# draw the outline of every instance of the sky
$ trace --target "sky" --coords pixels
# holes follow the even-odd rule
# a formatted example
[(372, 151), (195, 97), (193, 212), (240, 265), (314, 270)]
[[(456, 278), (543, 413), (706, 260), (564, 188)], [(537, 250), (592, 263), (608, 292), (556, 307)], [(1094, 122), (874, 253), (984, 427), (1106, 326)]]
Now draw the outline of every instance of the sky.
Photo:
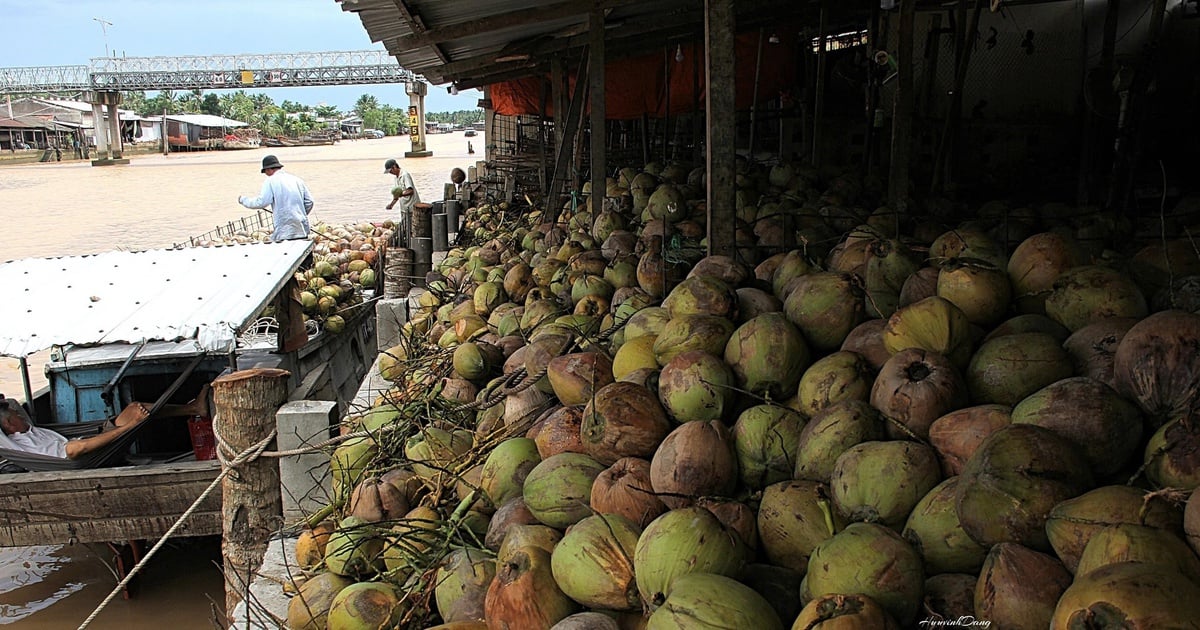
[[(384, 50), (382, 43), (371, 42), (356, 13), (344, 12), (335, 0), (120, 0), (43, 0), (6, 3), (0, 23), (0, 67), (86, 65), (92, 57), (133, 56), (209, 55), (256, 53), (293, 53), (327, 51)], [(259, 90), (278, 103), (289, 100), (311, 105), (334, 105), (346, 112), (363, 93), (375, 96), (380, 103), (407, 109), (409, 101), (403, 85), (355, 85), (332, 87), (275, 88)], [(481, 92), (467, 89), (452, 97), (444, 86), (430, 86), (426, 100), (426, 112), (476, 109)], [(103, 25), (96, 17), (112, 25)]]

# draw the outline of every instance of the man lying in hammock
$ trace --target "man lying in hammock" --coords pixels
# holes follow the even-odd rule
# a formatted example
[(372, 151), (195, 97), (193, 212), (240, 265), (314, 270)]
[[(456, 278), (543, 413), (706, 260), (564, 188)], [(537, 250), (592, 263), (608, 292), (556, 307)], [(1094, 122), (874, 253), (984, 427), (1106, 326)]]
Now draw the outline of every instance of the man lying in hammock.
[(20, 449), (27, 452), (61, 458), (74, 459), (103, 448), (144, 421), (155, 418), (208, 415), (207, 397), (209, 389), (208, 385), (204, 385), (195, 400), (183, 405), (166, 405), (152, 416), (147, 405), (140, 402), (129, 403), (115, 418), (105, 424), (100, 434), (71, 440), (54, 431), (32, 425), (30, 418), (24, 407), (15, 400), (6, 398), (0, 393), (0, 428), (8, 439)]

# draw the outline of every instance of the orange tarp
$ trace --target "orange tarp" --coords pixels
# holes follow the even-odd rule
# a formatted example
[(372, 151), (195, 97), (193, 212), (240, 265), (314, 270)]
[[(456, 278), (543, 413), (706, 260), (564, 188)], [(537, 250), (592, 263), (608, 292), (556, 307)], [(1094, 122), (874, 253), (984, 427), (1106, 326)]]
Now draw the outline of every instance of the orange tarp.
[[(634, 119), (647, 115), (660, 118), (667, 114), (668, 93), (665, 88), (669, 71), (669, 88), (670, 116), (693, 111), (698, 97), (702, 108), (706, 89), (702, 56), (698, 58), (696, 45), (685, 45), (678, 49), (616, 61), (606, 64), (605, 75), (606, 115), (607, 119)], [(763, 43), (758, 95), (761, 102), (774, 98), (797, 83), (796, 69), (798, 37), (793, 35), (776, 44)], [(490, 96), (495, 112), (502, 115), (554, 115), (552, 99), (547, 97), (546, 112), (541, 111), (543, 82), (549, 90), (549, 76), (518, 79), (490, 85)], [(758, 33), (745, 33), (736, 38), (736, 105), (738, 109), (749, 109), (753, 101), (755, 65), (759, 40)], [(574, 90), (576, 75), (570, 74), (568, 89)], [(693, 75), (696, 63), (700, 63), (698, 79)], [(682, 61), (676, 60), (677, 52), (682, 52)], [(695, 89), (698, 80), (699, 94)]]

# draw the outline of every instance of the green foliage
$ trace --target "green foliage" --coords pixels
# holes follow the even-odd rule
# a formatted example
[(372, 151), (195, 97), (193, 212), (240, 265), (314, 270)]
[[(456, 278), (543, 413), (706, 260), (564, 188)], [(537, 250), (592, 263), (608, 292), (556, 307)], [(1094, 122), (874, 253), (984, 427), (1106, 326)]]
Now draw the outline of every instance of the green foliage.
[(445, 123), (449, 123), (462, 126), (467, 126), (484, 120), (484, 114), (482, 109), (476, 109), (472, 110), (463, 110), (452, 112), (440, 112), (426, 113), (426, 120), (430, 122)]

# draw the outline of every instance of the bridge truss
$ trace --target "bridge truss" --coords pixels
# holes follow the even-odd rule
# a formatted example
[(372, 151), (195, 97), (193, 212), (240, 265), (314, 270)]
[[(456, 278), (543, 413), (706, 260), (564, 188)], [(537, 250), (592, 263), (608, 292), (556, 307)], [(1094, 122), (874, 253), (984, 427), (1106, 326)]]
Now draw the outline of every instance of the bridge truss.
[(254, 88), (409, 83), (419, 80), (412, 72), (404, 69), (385, 51), (338, 51), (333, 52), (287, 53), (163, 57), (115, 57), (95, 58), (87, 65), (0, 68), (0, 94), (95, 91), (128, 91), (242, 89)]

